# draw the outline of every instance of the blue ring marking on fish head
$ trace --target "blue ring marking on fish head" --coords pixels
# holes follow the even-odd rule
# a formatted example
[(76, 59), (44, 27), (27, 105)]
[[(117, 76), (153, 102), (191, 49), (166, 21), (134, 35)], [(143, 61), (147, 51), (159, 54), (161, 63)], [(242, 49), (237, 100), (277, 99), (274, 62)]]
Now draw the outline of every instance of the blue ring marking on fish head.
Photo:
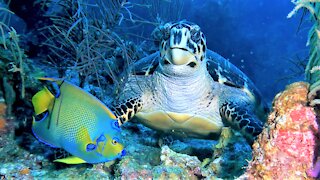
[(89, 143), (88, 145), (87, 143), (86, 150), (87, 152), (95, 150), (97, 146), (95, 144), (91, 143)]
[(106, 141), (107, 138), (106, 138), (103, 134), (99, 136), (96, 141), (98, 145), (99, 142), (103, 142)]
[[(98, 145), (99, 147), (99, 143), (103, 143), (101, 151), (103, 152), (105, 147), (107, 143), (107, 139), (104, 134), (100, 135), (96, 140), (97, 147)], [(100, 152), (99, 154), (101, 155)]]
[(121, 152), (121, 157), (125, 156), (126, 154), (126, 150), (123, 149)]
[(121, 131), (120, 126), (118, 122), (119, 121), (112, 121), (114, 122), (110, 122), (112, 123), (112, 127), (118, 131)]

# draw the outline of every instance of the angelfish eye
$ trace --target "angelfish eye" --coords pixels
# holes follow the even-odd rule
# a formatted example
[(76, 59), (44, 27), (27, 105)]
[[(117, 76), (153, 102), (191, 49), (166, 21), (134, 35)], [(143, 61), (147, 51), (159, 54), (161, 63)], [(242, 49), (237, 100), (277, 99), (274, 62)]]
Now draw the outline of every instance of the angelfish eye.
[(87, 152), (92, 151), (96, 149), (96, 145), (92, 143), (88, 143), (90, 144), (87, 144), (86, 149)]
[(119, 140), (117, 138), (113, 138), (112, 140), (112, 144), (115, 145), (117, 144)]

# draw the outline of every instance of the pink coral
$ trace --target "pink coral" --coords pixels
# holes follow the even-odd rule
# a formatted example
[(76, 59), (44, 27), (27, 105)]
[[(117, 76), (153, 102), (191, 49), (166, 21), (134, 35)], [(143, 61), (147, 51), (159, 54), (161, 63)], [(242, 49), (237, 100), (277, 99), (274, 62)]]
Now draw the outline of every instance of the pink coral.
[[(306, 107), (307, 101), (308, 85), (305, 83), (299, 82), (301, 83), (295, 83), (287, 87), (287, 89), (276, 97), (274, 101), (273, 111), (269, 116), (266, 128), (262, 132), (253, 146), (253, 159), (250, 163), (245, 176), (249, 179), (263, 178), (264, 179), (312, 179), (314, 177), (308, 177), (307, 171), (313, 167), (313, 162), (315, 155), (315, 150), (317, 149), (318, 139), (315, 135), (315, 132), (318, 132), (318, 126), (315, 113), (312, 107)], [(314, 171), (308, 175), (313, 175)]]
[(313, 109), (310, 107), (306, 107), (300, 104), (297, 104), (294, 109), (288, 112), (289, 116), (286, 123), (283, 127), (279, 129), (278, 134), (274, 140), (275, 146), (281, 151), (285, 153), (289, 156), (295, 158), (295, 160), (303, 162), (305, 161), (312, 162), (313, 158), (314, 151), (315, 145), (316, 138), (315, 140), (314, 132), (308, 127), (310, 126), (314, 128), (314, 129), (318, 129), (318, 126), (316, 122), (316, 118)]

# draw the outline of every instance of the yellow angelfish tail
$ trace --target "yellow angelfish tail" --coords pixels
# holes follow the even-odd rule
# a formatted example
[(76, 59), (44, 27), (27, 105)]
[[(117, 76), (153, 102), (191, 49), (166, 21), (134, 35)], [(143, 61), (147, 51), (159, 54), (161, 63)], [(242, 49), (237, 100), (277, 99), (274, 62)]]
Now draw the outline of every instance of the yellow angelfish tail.
[(51, 104), (54, 99), (54, 95), (45, 87), (45, 88), (35, 94), (32, 98), (32, 103), (34, 107), (35, 115), (38, 115), (42, 113), (47, 110), (48, 110), (49, 105)]
[(86, 163), (86, 161), (78, 157), (72, 156), (69, 157), (61, 159), (57, 159), (52, 162), (56, 162), (68, 164), (79, 164)]

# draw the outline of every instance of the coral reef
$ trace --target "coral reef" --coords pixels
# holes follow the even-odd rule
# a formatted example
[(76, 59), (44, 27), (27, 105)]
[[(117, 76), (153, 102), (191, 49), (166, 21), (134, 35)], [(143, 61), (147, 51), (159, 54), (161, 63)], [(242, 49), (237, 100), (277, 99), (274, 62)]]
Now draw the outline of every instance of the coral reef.
[[(115, 165), (115, 177), (123, 179), (150, 179), (154, 178), (159, 179), (198, 179), (200, 178), (215, 179), (221, 178), (226, 179), (232, 179), (241, 175), (245, 170), (243, 167), (247, 165), (250, 158), (251, 160), (251, 149), (250, 147), (240, 133), (234, 131), (229, 128), (224, 128), (221, 137), (218, 142), (207, 140), (199, 140), (177, 139), (170, 141), (161, 139), (156, 132), (139, 124), (131, 123), (127, 123), (122, 133), (126, 144), (127, 156), (120, 160), (119, 164)], [(162, 140), (162, 146), (159, 150), (157, 139)], [(206, 141), (206, 144), (201, 145), (202, 141)], [(194, 144), (198, 144), (202, 147), (200, 148)]]
[(273, 111), (269, 116), (266, 127), (260, 135), (253, 145), (253, 159), (249, 164), (247, 171), (242, 177), (249, 179), (311, 179), (314, 177), (308, 177), (307, 171), (313, 167), (313, 162), (315, 158), (318, 147), (319, 140), (316, 136), (318, 132), (318, 126), (315, 113), (312, 107), (308, 107), (307, 104), (308, 84), (304, 82), (299, 82), (288, 85), (285, 91), (277, 95), (273, 103)]
[[(127, 64), (140, 58), (148, 52), (142, 52), (141, 47), (144, 43), (134, 43), (127, 38), (130, 34), (122, 35), (119, 27), (130, 27), (126, 22), (136, 23), (133, 28), (139, 29), (139, 36), (142, 28), (141, 23), (156, 25), (164, 19), (179, 19), (181, 14), (183, 1), (154, 1), (146, 0), (149, 4), (136, 4), (126, 1), (105, 1), (114, 3), (110, 10), (103, 1), (99, 1), (103, 6), (91, 4), (89, 0), (77, 1), (72, 0), (64, 1), (58, 1), (36, 0), (33, 5), (28, 1), (19, 1), (19, 3), (29, 3), (29, 6), (20, 5), (16, 6), (24, 12), (28, 28), (41, 28), (44, 37), (40, 38), (39, 33), (33, 48), (39, 50), (43, 44), (48, 47), (40, 53), (38, 59), (29, 59), (31, 53), (27, 51), (30, 47), (22, 46), (23, 36), (18, 33), (4, 22), (0, 22), (1, 35), (0, 40), (0, 76), (1, 82), (0, 97), (5, 97), (6, 101), (0, 100), (0, 179), (46, 179), (51, 178), (92, 179), (233, 179), (241, 175), (245, 171), (244, 167), (248, 165), (248, 169), (243, 177), (250, 179), (262, 178), (269, 179), (281, 179), (314, 178), (318, 176), (320, 169), (320, 161), (315, 158), (318, 148), (318, 140), (315, 134), (319, 132), (313, 109), (306, 106), (307, 100), (308, 86), (304, 83), (298, 83), (291, 86), (274, 100), (274, 112), (269, 116), (268, 124), (254, 145), (254, 159), (247, 165), (251, 157), (251, 148), (240, 134), (228, 128), (224, 128), (219, 141), (178, 139), (168, 140), (169, 138), (145, 127), (134, 123), (129, 123), (123, 128), (121, 140), (126, 144), (127, 156), (110, 164), (66, 166), (53, 163), (54, 150), (40, 143), (29, 133), (30, 128), (15, 131), (15, 122), (21, 122), (32, 115), (23, 109), (21, 114), (17, 112), (20, 106), (14, 106), (17, 99), (24, 98), (26, 104), (38, 86), (34, 78), (44, 75), (38, 66), (46, 70), (46, 75), (55, 76), (68, 76), (89, 91), (93, 89), (101, 98), (109, 92), (102, 92), (103, 87), (95, 88), (91, 87), (120, 83), (117, 79)], [(308, 78), (312, 84), (310, 99), (317, 99), (316, 94), (313, 87), (318, 86), (319, 71), (319, 37), (318, 24), (310, 32), (309, 42), (311, 46), (310, 61), (307, 72)], [(128, 10), (135, 5), (142, 7), (146, 7), (152, 11), (151, 16), (158, 22), (151, 22), (136, 15)], [(298, 4), (293, 13), (302, 7), (306, 7), (313, 13), (319, 14), (319, 4), (314, 5), (305, 0), (293, 1)], [(46, 20), (39, 20), (38, 14), (27, 17), (31, 5), (34, 9), (43, 6), (39, 11), (41, 15), (46, 14)], [(12, 115), (19, 117), (10, 121), (6, 117)], [(175, 10), (176, 16), (167, 12)], [(159, 2), (165, 2), (168, 6), (162, 6)], [(96, 13), (90, 14), (92, 9), (96, 9)], [(159, 143), (162, 136), (167, 139)], [(161, 19), (160, 14), (169, 16)], [(31, 27), (36, 21), (37, 27)], [(6, 9), (7, 13), (13, 13)], [(153, 49), (149, 46), (148, 51)]]
[(150, 179), (154, 178), (161, 179), (197, 179), (197, 177), (201, 177), (201, 171), (200, 167), (201, 163), (196, 156), (190, 156), (183, 154), (177, 153), (173, 151), (167, 146), (163, 146), (161, 149), (160, 161), (159, 165), (153, 167), (146, 164), (142, 165), (135, 160), (130, 158), (131, 157), (126, 157), (120, 161), (118, 165), (117, 172), (121, 179)]

